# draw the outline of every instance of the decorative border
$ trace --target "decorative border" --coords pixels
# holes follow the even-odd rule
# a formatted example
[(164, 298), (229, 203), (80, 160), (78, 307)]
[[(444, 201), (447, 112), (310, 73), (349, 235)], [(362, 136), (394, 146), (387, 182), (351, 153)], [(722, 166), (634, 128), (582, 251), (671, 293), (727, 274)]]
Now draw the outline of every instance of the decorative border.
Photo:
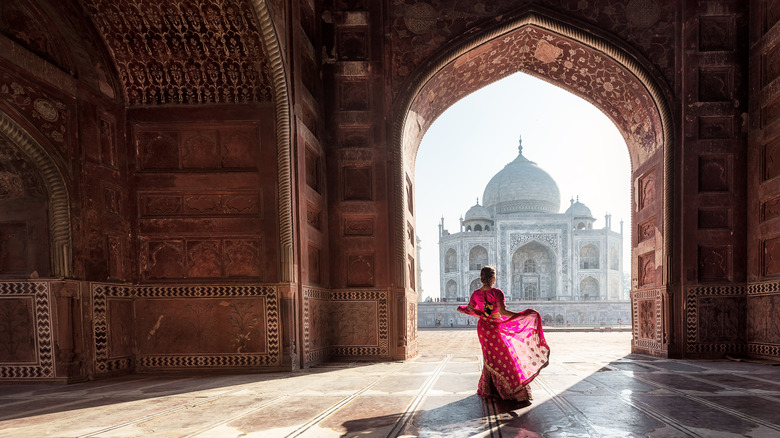
[(780, 345), (773, 344), (769, 344), (747, 343), (747, 351), (750, 355), (757, 356), (762, 356), (774, 359), (780, 358)]
[(133, 358), (108, 359), (107, 314), (107, 297), (120, 298), (191, 298), (262, 297), (266, 298), (266, 336), (268, 349), (266, 354), (169, 355), (139, 355), (138, 365), (144, 368), (159, 369), (169, 368), (275, 366), (280, 365), (280, 325), (278, 292), (276, 286), (235, 286), (213, 285), (175, 286), (135, 286), (104, 284), (93, 284), (93, 326), (95, 350), (96, 373), (104, 373), (133, 367)]
[[(638, 347), (660, 352), (664, 350), (662, 340), (662, 294), (660, 289), (653, 289), (649, 290), (643, 290), (634, 292), (631, 296), (633, 325), (632, 329), (634, 337), (633, 344)], [(639, 320), (639, 301), (655, 300), (655, 339), (638, 338), (639, 332), (638, 328)]]
[(170, 369), (174, 368), (178, 369), (220, 367), (240, 367), (263, 366), (271, 366), (279, 364), (279, 357), (259, 354), (218, 354), (214, 355), (155, 355), (141, 356), (139, 360), (139, 366), (148, 369)]
[[(663, 181), (664, 187), (663, 210), (663, 249), (665, 269), (669, 269), (672, 250), (672, 217), (674, 138), (672, 114), (663, 92), (651, 73), (630, 53), (611, 42), (586, 29), (581, 29), (534, 11), (530, 10), (515, 19), (507, 20), (494, 28), (486, 30), (459, 43), (451, 42), (448, 50), (431, 60), (427, 68), (421, 69), (417, 75), (410, 80), (407, 89), (399, 95), (396, 113), (392, 130), (392, 145), (395, 162), (394, 202), (397, 212), (404, 212), (404, 135), (407, 125), (413, 122), (410, 109), (414, 100), (428, 81), (447, 65), (462, 55), (489, 41), (525, 26), (535, 26), (545, 30), (551, 31), (585, 45), (611, 58), (635, 76), (645, 87), (655, 103), (659, 114), (664, 135), (663, 142)], [(396, 217), (394, 235), (396, 246), (395, 262), (400, 272), (400, 284), (404, 284), (405, 245), (405, 221)]]
[(0, 110), (0, 133), (6, 136), (28, 156), (40, 173), (48, 192), (50, 241), (54, 244), (50, 252), (53, 263), (53, 277), (70, 277), (72, 269), (71, 250), (71, 229), (68, 191), (65, 179), (52, 158), (40, 144), (25, 130), (7, 115)]
[(780, 282), (775, 281), (775, 282), (748, 283), (746, 290), (747, 294), (752, 296), (757, 295), (765, 295), (780, 294)]
[(686, 344), (685, 351), (688, 353), (743, 353), (746, 349), (744, 344), (724, 343), (702, 343), (698, 342), (698, 323), (699, 319), (698, 310), (698, 297), (703, 296), (746, 296), (746, 287), (743, 285), (723, 285), (719, 286), (691, 287), (687, 289), (685, 303), (686, 325)]
[(330, 346), (314, 349), (311, 348), (310, 317), (310, 300), (315, 299), (330, 302), (330, 291), (323, 289), (303, 288), (303, 321), (304, 331), (304, 365), (308, 365), (326, 360), (330, 355)]
[(388, 303), (389, 297), (387, 291), (333, 291), (331, 294), (331, 301), (375, 301), (379, 304), (377, 309), (379, 330), (378, 335), (378, 346), (357, 346), (331, 347), (331, 353), (338, 356), (389, 356), (389, 330)]
[(109, 359), (107, 307), (108, 298), (117, 298), (132, 299), (134, 296), (134, 289), (130, 286), (111, 284), (99, 284), (91, 283), (93, 305), (92, 303), (92, 312), (95, 359), (95, 370), (96, 374), (102, 374), (127, 369), (132, 369), (134, 362), (133, 357), (126, 357)]
[(11, 297), (22, 297), (27, 296), (33, 299), (35, 308), (34, 317), (34, 323), (36, 335), (35, 343), (37, 348), (37, 363), (33, 365), (0, 365), (0, 379), (48, 379), (55, 378), (55, 358), (52, 350), (53, 346), (50, 301), (50, 284), (46, 282), (0, 282), (0, 296)]

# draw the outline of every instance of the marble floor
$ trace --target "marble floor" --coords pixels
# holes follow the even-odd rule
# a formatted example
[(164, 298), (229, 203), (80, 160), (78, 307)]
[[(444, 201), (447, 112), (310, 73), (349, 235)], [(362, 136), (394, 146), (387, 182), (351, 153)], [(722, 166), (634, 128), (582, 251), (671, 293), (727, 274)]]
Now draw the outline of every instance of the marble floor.
[(531, 405), (480, 399), (475, 392), (481, 364), (475, 330), (429, 329), (420, 331), (421, 355), (413, 361), (386, 363), (331, 363), (295, 373), (177, 377), (138, 375), (63, 386), (43, 385), (0, 385), (0, 437), (417, 437), (780, 437), (780, 366), (750, 362), (669, 360), (630, 354), (629, 332), (550, 332), (546, 335), (552, 351), (550, 364), (532, 384), (535, 399)]

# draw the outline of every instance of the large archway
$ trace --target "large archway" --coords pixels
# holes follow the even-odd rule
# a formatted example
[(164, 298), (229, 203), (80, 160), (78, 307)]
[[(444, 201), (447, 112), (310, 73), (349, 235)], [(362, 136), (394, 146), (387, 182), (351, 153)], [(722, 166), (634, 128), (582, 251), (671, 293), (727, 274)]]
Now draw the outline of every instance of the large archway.
[(0, 139), (3, 137), (26, 157), (38, 173), (46, 190), (48, 217), (48, 237), (50, 241), (50, 265), (47, 275), (57, 277), (68, 277), (72, 274), (70, 208), (68, 190), (63, 176), (54, 161), (45, 150), (29, 133), (6, 114), (0, 110)]
[(632, 294), (634, 321), (634, 351), (660, 355), (668, 355), (670, 309), (663, 272), (669, 265), (671, 238), (671, 165), (673, 132), (669, 108), (661, 88), (634, 55), (614, 43), (557, 20), (529, 11), (492, 29), (454, 44), (415, 76), (400, 100), (394, 127), (393, 138), (398, 167), (395, 182), (396, 210), (399, 214), (395, 221), (396, 259), (400, 269), (408, 256), (404, 241), (406, 224), (413, 224), (415, 218), (404, 207), (414, 173), (414, 164), (421, 139), (434, 120), (456, 101), (476, 90), (516, 72), (527, 73), (557, 85), (590, 102), (608, 116), (620, 131), (628, 146), (632, 176)]

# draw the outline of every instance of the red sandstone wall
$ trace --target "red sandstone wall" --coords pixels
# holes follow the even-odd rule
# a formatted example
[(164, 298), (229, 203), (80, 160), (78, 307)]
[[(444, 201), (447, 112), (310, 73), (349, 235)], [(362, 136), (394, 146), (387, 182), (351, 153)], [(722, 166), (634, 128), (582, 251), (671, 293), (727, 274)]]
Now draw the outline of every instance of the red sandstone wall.
[(750, 354), (755, 356), (776, 358), (780, 357), (780, 254), (780, 164), (780, 137), (777, 132), (780, 125), (780, 96), (774, 89), (780, 75), (780, 50), (778, 37), (780, 13), (780, 3), (766, 1), (751, 1), (750, 44), (750, 75), (751, 79), (750, 126), (747, 156), (748, 178), (747, 301), (746, 305), (747, 321), (747, 347)]

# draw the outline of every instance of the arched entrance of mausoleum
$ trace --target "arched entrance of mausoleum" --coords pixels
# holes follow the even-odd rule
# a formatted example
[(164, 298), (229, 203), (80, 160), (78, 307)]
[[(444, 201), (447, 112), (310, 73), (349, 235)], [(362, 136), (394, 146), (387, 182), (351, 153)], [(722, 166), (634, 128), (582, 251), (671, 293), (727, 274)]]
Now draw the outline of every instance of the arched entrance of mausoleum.
[[(590, 30), (586, 31), (529, 11), (481, 33), (456, 42), (413, 77), (398, 102), (393, 135), (397, 164), (395, 182), (395, 231), (397, 272), (407, 272), (403, 268), (414, 253), (414, 247), (405, 239), (408, 226), (416, 224), (413, 212), (405, 208), (413, 191), (414, 165), (421, 139), (436, 118), (462, 97), (516, 72), (524, 72), (552, 83), (590, 102), (610, 118), (624, 137), (629, 151), (632, 176), (632, 226), (648, 232), (632, 233), (631, 292), (633, 319), (633, 351), (663, 356), (668, 356), (673, 309), (664, 273), (669, 267), (671, 236), (670, 212), (672, 171), (671, 166), (673, 130), (665, 93), (634, 55)], [(402, 282), (408, 287), (410, 278)]]

